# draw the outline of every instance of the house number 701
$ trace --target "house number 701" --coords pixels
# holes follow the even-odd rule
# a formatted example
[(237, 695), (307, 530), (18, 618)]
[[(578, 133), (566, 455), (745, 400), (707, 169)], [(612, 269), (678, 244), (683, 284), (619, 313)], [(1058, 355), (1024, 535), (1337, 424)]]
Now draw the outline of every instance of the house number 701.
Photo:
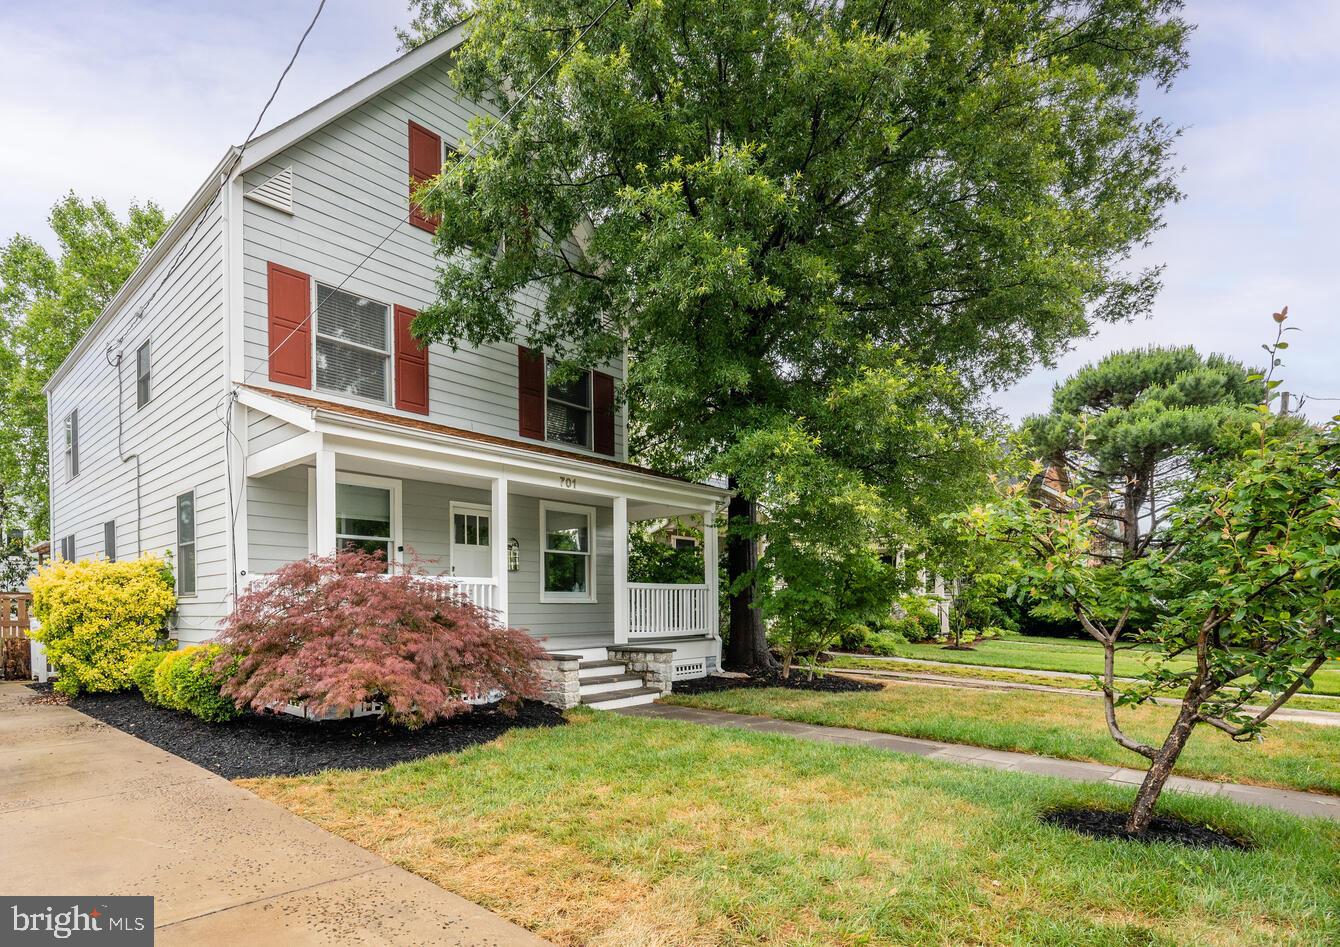
[(577, 480), (573, 477), (559, 475), (559, 480), (561, 487), (569, 489), (575, 489), (577, 486)]

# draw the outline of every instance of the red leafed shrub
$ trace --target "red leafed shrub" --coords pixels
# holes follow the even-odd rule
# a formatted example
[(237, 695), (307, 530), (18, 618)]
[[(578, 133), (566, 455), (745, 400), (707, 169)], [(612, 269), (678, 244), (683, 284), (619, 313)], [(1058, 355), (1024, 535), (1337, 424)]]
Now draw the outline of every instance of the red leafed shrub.
[(257, 711), (276, 704), (305, 702), (315, 714), (349, 711), (366, 700), (382, 701), (387, 719), (413, 728), (470, 709), (466, 699), (502, 692), (502, 709), (513, 711), (521, 699), (539, 697), (540, 683), (533, 661), (544, 653), (535, 641), (519, 630), (501, 626), (488, 612), (410, 568), (387, 574), (384, 560), (358, 551), (330, 557), (313, 557), (286, 565), (261, 585), (240, 596), (219, 637), (226, 649), (221, 662), (238, 661), (222, 692)]

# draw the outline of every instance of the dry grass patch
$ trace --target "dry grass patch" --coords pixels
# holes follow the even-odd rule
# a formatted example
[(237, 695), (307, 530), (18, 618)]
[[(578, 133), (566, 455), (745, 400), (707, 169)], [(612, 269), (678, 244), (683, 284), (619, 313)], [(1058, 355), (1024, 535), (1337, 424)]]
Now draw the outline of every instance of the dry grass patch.
[(756, 945), (1190, 943), (1209, 930), (1232, 931), (1240, 943), (1316, 943), (1340, 936), (1340, 830), (1208, 799), (1177, 799), (1178, 812), (1258, 839), (1262, 847), (1253, 853), (1187, 852), (1086, 839), (1037, 823), (1039, 811), (1078, 800), (1116, 805), (1125, 792), (955, 766), (869, 750), (670, 722), (574, 712), (571, 727), (513, 733), (495, 744), (384, 770), (248, 781), (244, 785), (337, 833), (563, 945)]

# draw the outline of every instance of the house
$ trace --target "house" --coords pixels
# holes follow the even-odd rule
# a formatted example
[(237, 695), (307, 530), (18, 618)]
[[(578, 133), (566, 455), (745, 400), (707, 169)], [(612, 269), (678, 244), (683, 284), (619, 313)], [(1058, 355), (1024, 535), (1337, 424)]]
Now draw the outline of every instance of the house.
[[(702, 524), (708, 562), (715, 562), (715, 517), (727, 494), (721, 488), (664, 475), (627, 462), (625, 411), (616, 399), (624, 364), (595, 365), (578, 381), (551, 383), (544, 354), (515, 344), (471, 348), (419, 347), (409, 332), (410, 321), (436, 295), (432, 224), (410, 206), (412, 184), (437, 172), (481, 107), (461, 98), (449, 83), (451, 56), (463, 37), (459, 27), (427, 43), (251, 142), (243, 152), (231, 148), (48, 384), (53, 545), (66, 559), (170, 551), (178, 585), (177, 639), (184, 644), (211, 639), (237, 592), (293, 559), (355, 547), (382, 552), (394, 562), (420, 561), (434, 576), (571, 659), (553, 662), (558, 682), (580, 679), (584, 698), (607, 705), (654, 697), (644, 692), (716, 669), (720, 656), (716, 576), (708, 569), (698, 584), (647, 587), (627, 581), (628, 524), (669, 517)], [(645, 682), (617, 671), (643, 669)]]

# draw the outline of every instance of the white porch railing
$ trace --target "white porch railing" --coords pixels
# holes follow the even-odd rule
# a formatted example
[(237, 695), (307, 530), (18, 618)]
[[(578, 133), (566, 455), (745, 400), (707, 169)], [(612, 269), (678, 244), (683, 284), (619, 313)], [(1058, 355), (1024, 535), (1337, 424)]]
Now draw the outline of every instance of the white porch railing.
[(703, 584), (665, 584), (629, 583), (627, 587), (629, 598), (629, 639), (644, 639), (657, 637), (706, 636), (713, 634), (712, 619), (714, 614), (709, 587)]
[(494, 610), (498, 608), (497, 581), (491, 577), (460, 577), (448, 575), (427, 576), (434, 583), (442, 586), (446, 589), (455, 589), (460, 591), (472, 602), (483, 609)]

